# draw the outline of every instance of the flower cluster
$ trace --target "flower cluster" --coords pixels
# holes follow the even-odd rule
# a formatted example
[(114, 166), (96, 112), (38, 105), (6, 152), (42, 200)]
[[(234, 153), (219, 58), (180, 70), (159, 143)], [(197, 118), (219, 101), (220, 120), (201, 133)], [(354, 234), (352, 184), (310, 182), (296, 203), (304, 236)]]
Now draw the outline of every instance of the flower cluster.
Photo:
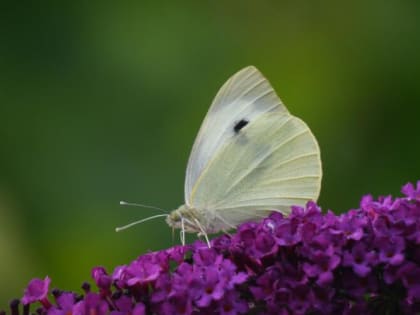
[(418, 314), (420, 310), (420, 180), (416, 186), (408, 184), (403, 187), (404, 198), (381, 197), (376, 200), (369, 196), (363, 197), (359, 207), (338, 216), (329, 211), (324, 214), (315, 203), (310, 202), (304, 207), (293, 207), (291, 214), (286, 217), (278, 213), (273, 213), (259, 223), (254, 222), (242, 224), (234, 235), (223, 235), (212, 240), (210, 249), (201, 240), (187, 246), (176, 246), (167, 250), (145, 254), (129, 264), (117, 267), (111, 274), (101, 267), (94, 268), (91, 273), (97, 288), (93, 291), (88, 283), (83, 284), (83, 294), (57, 290), (49, 290), (50, 278), (35, 279), (30, 282), (20, 303), (25, 304), (21, 313), (18, 299), (11, 303), (11, 314), (30, 314), (30, 304), (39, 303), (38, 314), (57, 315), (72, 314), (76, 315), (101, 314), (121, 315), (218, 314), (230, 315), (239, 314), (283, 315), (302, 314)]

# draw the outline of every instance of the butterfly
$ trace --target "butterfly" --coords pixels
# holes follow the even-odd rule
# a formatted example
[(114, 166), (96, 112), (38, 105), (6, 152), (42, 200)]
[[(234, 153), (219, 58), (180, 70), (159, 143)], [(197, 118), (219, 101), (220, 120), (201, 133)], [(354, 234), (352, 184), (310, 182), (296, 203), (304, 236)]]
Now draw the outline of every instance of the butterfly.
[(253, 66), (248, 66), (235, 74), (222, 86), (214, 99), (201, 127), (192, 149), (187, 166), (185, 184), (185, 204), (166, 215), (166, 221), (170, 227), (181, 229), (181, 242), (185, 245), (185, 232), (197, 233), (205, 238), (210, 247), (208, 234), (227, 231), (235, 228), (243, 222), (260, 220), (274, 210), (286, 215), (290, 213), (292, 205), (303, 205), (308, 201), (317, 199), (320, 191), (322, 172), (319, 146), (314, 136), (306, 124), (300, 119), (290, 114), (266, 78)]

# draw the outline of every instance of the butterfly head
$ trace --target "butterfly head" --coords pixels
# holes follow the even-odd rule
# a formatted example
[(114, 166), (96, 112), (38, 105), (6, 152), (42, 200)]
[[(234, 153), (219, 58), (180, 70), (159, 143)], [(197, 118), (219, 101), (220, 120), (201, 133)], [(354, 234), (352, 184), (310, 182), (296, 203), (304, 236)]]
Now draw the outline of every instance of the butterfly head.
[(174, 210), (167, 216), (166, 221), (169, 226), (175, 228), (184, 230), (187, 232), (191, 232), (193, 233), (201, 231), (199, 225), (202, 221), (202, 217), (196, 209), (188, 207), (187, 205), (181, 205), (178, 209)]

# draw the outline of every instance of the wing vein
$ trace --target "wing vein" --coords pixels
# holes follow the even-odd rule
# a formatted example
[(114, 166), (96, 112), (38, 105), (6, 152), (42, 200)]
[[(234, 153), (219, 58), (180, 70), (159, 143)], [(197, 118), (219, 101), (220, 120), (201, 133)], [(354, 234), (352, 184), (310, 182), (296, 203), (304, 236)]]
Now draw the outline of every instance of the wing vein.
[(249, 93), (261, 84), (267, 81), (263, 78), (261, 78), (261, 79), (257, 81), (252, 85), (243, 91), (242, 92), (240, 95), (235, 98), (235, 100), (241, 99), (243, 97)]
[(308, 153), (299, 155), (292, 158), (284, 161), (277, 165), (277, 167), (282, 166), (289, 163), (297, 160), (303, 158), (313, 156), (315, 156), (319, 154), (316, 152), (312, 152), (314, 153)]
[[(310, 129), (304, 129), (303, 132), (298, 133), (294, 135), (278, 145), (274, 147), (272, 151), (268, 152), (264, 155), (251, 166), (249, 167), (247, 172), (246, 172), (234, 182), (231, 184), (227, 190), (226, 194), (228, 194), (232, 189), (234, 187), (251, 173), (256, 170), (261, 163), (262, 163), (270, 156), (284, 145), (296, 138), (310, 131), (308, 130)], [(279, 128), (281, 128), (286, 124), (284, 124)], [(290, 119), (289, 117), (287, 121)]]
[[(312, 200), (312, 196), (275, 196), (277, 197), (265, 198), (252, 198), (252, 202), (255, 203), (255, 201), (260, 201), (277, 199), (294, 200), (292, 199), (299, 200), (306, 200), (304, 201)], [(245, 202), (250, 200), (244, 199), (242, 200), (237, 201), (236, 205), (234, 205), (227, 207), (221, 207), (215, 208), (216, 211), (221, 210), (235, 209), (236, 208), (241, 207), (241, 205), (237, 205), (241, 202)], [(275, 204), (255, 205), (255, 210), (257, 210), (262, 211), (267, 209), (261, 209), (262, 205), (264, 207), (276, 207), (280, 205), (277, 203)], [(242, 205), (242, 207), (248, 206), (250, 205)]]
[(231, 78), (229, 79), (228, 84), (227, 84), (225, 89), (222, 90), (223, 92), (221, 99), (217, 101), (217, 103), (215, 101), (215, 104), (221, 104), (225, 101), (226, 96), (230, 94), (231, 92), (231, 87), (233, 83), (236, 83), (236, 85), (239, 85), (250, 78), (253, 75), (258, 71), (256, 69), (252, 69), (249, 74), (243, 77), (240, 81), (236, 82), (235, 81), (236, 77), (240, 76), (239, 75), (239, 73), (238, 73)]
[[(275, 93), (275, 91), (270, 88), (267, 91), (263, 92), (254, 99), (245, 104), (243, 104), (243, 108), (238, 112), (236, 116), (242, 116), (243, 113), (247, 111), (249, 107), (261, 98), (271, 93), (271, 92)], [(282, 104), (281, 102), (277, 103), (274, 103), (271, 107), (267, 108), (263, 111), (262, 110), (260, 114), (263, 114)]]
[(310, 178), (317, 178), (320, 176), (318, 175), (307, 175), (303, 176), (298, 176), (283, 178), (276, 179), (269, 181), (263, 183), (266, 184), (267, 182), (271, 184), (271, 183), (275, 183), (291, 181), (299, 179)]

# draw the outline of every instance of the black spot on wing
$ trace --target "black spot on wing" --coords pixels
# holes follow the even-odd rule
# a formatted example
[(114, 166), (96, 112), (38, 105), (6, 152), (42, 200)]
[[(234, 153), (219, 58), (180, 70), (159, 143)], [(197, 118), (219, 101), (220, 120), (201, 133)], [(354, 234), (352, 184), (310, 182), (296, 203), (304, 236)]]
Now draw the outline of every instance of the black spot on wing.
[(239, 131), (249, 123), (249, 121), (244, 119), (241, 119), (240, 121), (235, 124), (233, 129), (235, 133), (239, 133)]

